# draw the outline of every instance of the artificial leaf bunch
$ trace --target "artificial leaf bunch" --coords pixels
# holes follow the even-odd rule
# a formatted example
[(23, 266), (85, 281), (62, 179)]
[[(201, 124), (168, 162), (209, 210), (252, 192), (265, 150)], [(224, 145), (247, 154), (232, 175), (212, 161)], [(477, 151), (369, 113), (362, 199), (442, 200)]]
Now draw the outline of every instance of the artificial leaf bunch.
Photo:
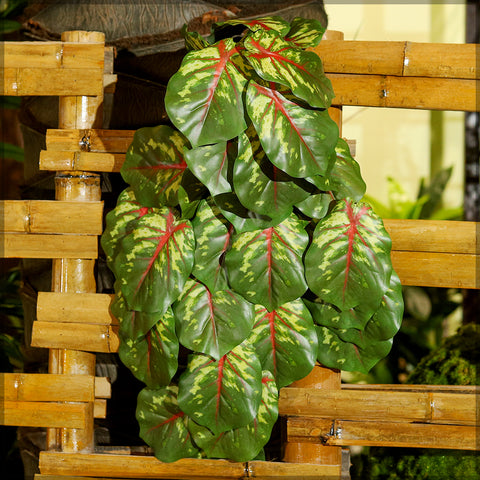
[(291, 24), (276, 16), (249, 21), (235, 20), (215, 25), (209, 39), (184, 30), (188, 51), (177, 73), (169, 80), (165, 101), (172, 126), (165, 125), (137, 130), (120, 173), (129, 186), (119, 197), (116, 208), (109, 213), (102, 243), (109, 265), (116, 277), (115, 296), (111, 310), (120, 323), (120, 358), (146, 386), (139, 395), (136, 413), (141, 435), (161, 461), (174, 461), (183, 457), (210, 457), (246, 461), (260, 457), (278, 415), (278, 389), (308, 375), (317, 360), (328, 367), (366, 372), (389, 351), (403, 312), (401, 287), (390, 260), (391, 241), (381, 221), (361, 199), (366, 189), (358, 166), (327, 111), (335, 95), (318, 56), (306, 48), (318, 45), (324, 31), (318, 21), (296, 18)]

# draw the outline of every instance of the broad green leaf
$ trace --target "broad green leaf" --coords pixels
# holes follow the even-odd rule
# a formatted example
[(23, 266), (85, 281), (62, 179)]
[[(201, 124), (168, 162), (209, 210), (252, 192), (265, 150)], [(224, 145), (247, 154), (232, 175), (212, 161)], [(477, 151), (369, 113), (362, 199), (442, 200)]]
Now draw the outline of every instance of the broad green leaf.
[(126, 154), (126, 159), (122, 167), (121, 172), (123, 179), (132, 186), (138, 201), (144, 206), (155, 207), (162, 205), (174, 206), (178, 204), (177, 192), (187, 165), (183, 157), (183, 149), (189, 146), (188, 142), (182, 134), (165, 125), (154, 127), (145, 127), (136, 131), (132, 142)]
[(249, 461), (257, 457), (270, 437), (272, 428), (276, 421), (278, 416), (278, 391), (272, 374), (264, 370), (262, 382), (262, 399), (256, 417), (251, 423), (246, 426), (220, 433), (219, 435), (212, 433), (207, 427), (201, 426), (193, 422), (188, 425), (195, 442), (205, 453), (208, 458), (226, 458), (231, 460), (240, 462)]
[(199, 452), (192, 442), (191, 435), (186, 426), (188, 419), (180, 409), (177, 402), (177, 386), (168, 386), (157, 389), (144, 388), (139, 394), (136, 412), (136, 417), (140, 427), (140, 436), (154, 451), (155, 456), (162, 462), (173, 462), (182, 458), (199, 457)]
[(211, 195), (215, 195), (233, 191), (228, 179), (228, 173), (237, 154), (236, 147), (233, 142), (226, 142), (222, 141), (211, 145), (202, 146), (189, 150), (185, 154), (185, 159), (189, 168), (193, 173), (209, 190)]
[(299, 17), (295, 17), (291, 23), (290, 29), (286, 35), (285, 40), (289, 41), (301, 48), (313, 48), (319, 44), (325, 31), (325, 30), (320, 21), (313, 19), (307, 19)]
[(259, 214), (266, 215), (272, 218), (284, 218), (291, 213), (293, 204), (309, 197), (309, 192), (303, 188), (309, 185), (303, 180), (294, 178), (281, 171), (269, 161), (261, 147), (259, 139), (243, 134), (239, 137), (239, 151), (233, 167), (233, 184), (237, 195), (242, 204), (249, 209)]
[(306, 276), (309, 288), (322, 300), (334, 304), (342, 310), (347, 310), (362, 304), (376, 309), (388, 288), (392, 269), (390, 256), (391, 240), (384, 228), (382, 220), (374, 214), (368, 205), (345, 200), (338, 203), (331, 213), (318, 222), (314, 232), (312, 242), (305, 256)]
[(282, 95), (274, 90), (261, 86), (254, 82), (250, 82), (247, 92), (247, 112), (254, 125), (263, 148), (271, 162), (281, 170), (294, 177), (307, 177), (315, 175), (324, 175), (330, 171), (335, 158), (335, 148), (338, 137), (338, 128), (325, 109), (321, 111), (305, 109), (288, 100)]
[(170, 79), (167, 88), (165, 100), (165, 107), (171, 121), (189, 140), (193, 146), (205, 145), (228, 140), (237, 136), (246, 129), (242, 96), (247, 80), (238, 71), (233, 62), (234, 57), (239, 55), (235, 43), (232, 39), (226, 39), (204, 49), (190, 52), (185, 56), (180, 68)]
[(187, 51), (201, 50), (211, 45), (206, 39), (197, 32), (191, 32), (187, 30), (187, 24), (184, 24), (181, 31), (183, 36), (185, 40), (185, 47)]
[(193, 280), (189, 280), (186, 284), (183, 293), (173, 306), (177, 327), (178, 336), (181, 344), (195, 352), (203, 353), (212, 357), (216, 360), (220, 360), (225, 354), (244, 341), (250, 333), (254, 320), (254, 306), (232, 290), (223, 290), (211, 292), (206, 286)]
[(273, 373), (278, 388), (289, 385), (294, 381), (305, 377), (312, 369), (315, 364), (317, 347), (317, 337), (311, 315), (303, 302), (299, 299), (285, 304), (269, 312), (266, 308), (256, 307), (256, 321), (249, 340), (255, 347), (263, 369)]
[(244, 42), (246, 50), (243, 54), (254, 68), (259, 76), (265, 80), (287, 86), (293, 94), (307, 102), (310, 106), (318, 108), (329, 108), (334, 95), (331, 83), (324, 74), (322, 63), (317, 54), (311, 51), (305, 51), (282, 38), (273, 31), (259, 30), (248, 35)]
[(202, 354), (194, 354), (190, 356), (186, 371), (180, 376), (178, 401), (181, 408), (197, 423), (207, 427), (215, 434), (219, 434), (225, 431), (244, 426), (250, 423), (256, 415), (261, 401), (262, 379), (262, 371), (260, 362), (252, 346), (245, 341), (217, 361), (212, 358)]
[(234, 235), (231, 249), (227, 253), (225, 258), (229, 282), (232, 288), (251, 302), (265, 306), (270, 311), (282, 305), (303, 295), (307, 288), (304, 276), (302, 257), (308, 242), (308, 235), (304, 228), (306, 223), (298, 219), (295, 215), (291, 215), (277, 226), (262, 230), (241, 233)]
[(178, 368), (178, 361), (179, 343), (175, 333), (175, 321), (172, 310), (169, 308), (166, 312), (146, 334), (145, 336), (134, 338), (125, 336), (120, 333), (120, 344), (118, 352), (120, 359), (130, 370), (136, 378), (144, 382), (148, 387), (153, 388), (161, 386), (168, 385)]
[(289, 31), (290, 27), (289, 23), (281, 17), (277, 16), (271, 16), (267, 17), (256, 18), (250, 20), (240, 19), (234, 19), (219, 23), (215, 24), (215, 30), (229, 25), (242, 25), (246, 26), (249, 30), (254, 31), (260, 30), (273, 31), (277, 32), (280, 36), (284, 36)]
[(309, 197), (302, 201), (295, 204), (295, 207), (299, 209), (303, 214), (311, 218), (317, 219), (321, 219), (327, 214), (329, 206), (332, 201), (331, 195), (327, 193), (316, 193), (309, 196)]
[(220, 215), (216, 206), (210, 204), (204, 200), (200, 204), (195, 217), (192, 221), (196, 240), (195, 259), (192, 274), (212, 291), (219, 290), (226, 290), (228, 286), (224, 264), (224, 256), (230, 244), (230, 240), (233, 232), (233, 227), (226, 222)]
[(184, 284), (191, 272), (193, 266), (195, 241), (192, 226), (188, 220), (177, 221), (172, 210), (167, 207), (160, 208), (158, 213), (150, 213), (140, 218), (137, 222), (134, 230), (122, 240), (121, 249), (115, 260), (115, 271), (121, 280), (120, 287), (130, 309), (151, 312), (165, 312), (168, 306), (177, 299), (183, 289)]
[(101, 238), (101, 244), (106, 256), (107, 263), (112, 270), (114, 266), (113, 263), (115, 255), (117, 255), (121, 240), (132, 231), (135, 221), (148, 213), (156, 212), (157, 209), (142, 206), (137, 200), (134, 192), (132, 188), (128, 188), (121, 192), (117, 200), (116, 207), (106, 215), (106, 227)]
[(192, 201), (183, 186), (180, 186), (178, 190), (178, 199), (179, 205), (181, 212), (181, 218), (190, 220), (194, 217), (201, 199), (193, 199)]
[(339, 138), (335, 149), (336, 155), (336, 159), (330, 172), (326, 177), (317, 176), (308, 180), (315, 184), (319, 189), (333, 192), (335, 196), (338, 200), (345, 198), (349, 198), (355, 201), (360, 201), (364, 195), (366, 190), (366, 186), (361, 176), (359, 164), (353, 158), (350, 153), (349, 146), (345, 140)]

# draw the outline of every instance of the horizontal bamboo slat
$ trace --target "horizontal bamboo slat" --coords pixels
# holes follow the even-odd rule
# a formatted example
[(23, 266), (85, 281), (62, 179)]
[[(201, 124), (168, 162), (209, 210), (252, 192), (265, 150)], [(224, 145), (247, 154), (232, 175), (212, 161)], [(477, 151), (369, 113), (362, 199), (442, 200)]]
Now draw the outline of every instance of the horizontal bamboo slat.
[[(335, 96), (332, 105), (400, 108), (437, 110), (478, 111), (478, 100), (476, 94), (480, 87), (480, 81), (476, 80), (462, 79), (411, 77), (401, 77), (377, 75), (364, 75), (328, 73), (325, 75), (331, 80)], [(455, 91), (455, 95), (450, 94)]]
[(341, 473), (341, 465), (335, 465), (300, 463), (286, 463), (278, 462), (252, 461), (247, 463), (248, 478), (268, 479), (287, 478), (293, 480), (302, 479), (306, 479), (316, 480), (314, 479), (335, 480), (340, 479)]
[(480, 446), (477, 441), (478, 434), (475, 426), (443, 425), (415, 423), (405, 423), (331, 420), (305, 417), (289, 417), (287, 421), (287, 442), (316, 442), (321, 441), (324, 445), (333, 446), (379, 446), (392, 447), (479, 450)]
[(281, 415), (296, 416), (316, 416), (336, 420), (384, 421), (434, 423), (464, 425), (476, 425), (479, 420), (477, 416), (476, 395), (457, 393), (446, 393), (435, 391), (390, 391), (344, 390), (303, 389), (290, 387), (281, 390), (279, 400), (279, 411)]
[(52, 151), (47, 150), (40, 152), (40, 161), (39, 165), (40, 170), (54, 171), (58, 170), (67, 171), (111, 172), (119, 172), (125, 160), (125, 153), (106, 153), (86, 152)]
[(91, 235), (58, 235), (48, 234), (0, 233), (0, 258), (24, 258), (51, 259), (55, 258), (94, 259), (98, 257), (98, 237)]
[(0, 202), (0, 231), (7, 232), (77, 234), (88, 235), (101, 235), (103, 227), (102, 219), (103, 207), (103, 202), (80, 202), (36, 200), (9, 200)]
[(125, 153), (133, 139), (135, 130), (119, 130), (97, 129), (48, 129), (46, 136), (46, 145), (47, 151), (80, 151), (103, 153)]
[(392, 391), (394, 392), (399, 391), (422, 392), (429, 391), (433, 392), (456, 393), (460, 393), (474, 395), (480, 395), (480, 386), (466, 385), (421, 385), (399, 384), (342, 384), (341, 386), (342, 390), (364, 391), (377, 391), (379, 394), (384, 391)]
[(35, 321), (33, 324), (31, 345), (35, 347), (48, 348), (58, 348), (94, 352), (113, 353), (118, 351), (119, 344), (118, 327), (106, 325), (57, 322), (47, 322)]
[(472, 44), (450, 44), (403, 42), (323, 40), (318, 46), (313, 49), (321, 58), (325, 71), (331, 73), (345, 73), (424, 77), (434, 77), (464, 79), (480, 79), (480, 73), (478, 66), (478, 45)]

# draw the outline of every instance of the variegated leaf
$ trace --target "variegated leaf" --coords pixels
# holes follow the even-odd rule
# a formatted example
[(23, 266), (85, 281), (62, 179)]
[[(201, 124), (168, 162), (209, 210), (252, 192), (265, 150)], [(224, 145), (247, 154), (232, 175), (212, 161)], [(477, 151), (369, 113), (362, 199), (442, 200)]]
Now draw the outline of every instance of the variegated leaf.
[(368, 205), (345, 200), (338, 203), (329, 215), (319, 221), (315, 229), (311, 244), (305, 256), (306, 276), (309, 287), (320, 299), (333, 304), (344, 311), (362, 304), (376, 309), (388, 288), (392, 269), (390, 256), (391, 240), (384, 228), (382, 220), (376, 216)]
[(219, 435), (215, 435), (206, 427), (190, 422), (188, 426), (195, 442), (205, 453), (208, 458), (226, 458), (231, 460), (240, 462), (249, 461), (256, 458), (270, 438), (272, 428), (276, 421), (278, 416), (278, 391), (272, 374), (264, 370), (262, 382), (262, 399), (256, 417), (251, 423), (246, 426), (220, 433)]
[(177, 191), (181, 183), (183, 174), (187, 166), (183, 156), (183, 149), (189, 146), (188, 141), (181, 133), (164, 124), (156, 127), (145, 127), (136, 131), (132, 143), (126, 153), (126, 159), (122, 167), (121, 172), (123, 179), (132, 186), (138, 201), (144, 206), (155, 207), (162, 205), (174, 206), (178, 204)]
[(242, 74), (238, 72), (233, 60), (238, 54), (235, 43), (232, 39), (226, 39), (206, 48), (188, 53), (185, 57), (179, 70), (170, 79), (166, 90), (165, 104), (168, 115), (173, 124), (189, 139), (193, 146), (207, 145), (231, 139), (239, 135), (246, 128), (242, 95), (247, 81)]
[(304, 277), (302, 255), (308, 243), (308, 235), (304, 229), (306, 222), (299, 220), (294, 214), (276, 226), (263, 230), (242, 233), (234, 235), (231, 249), (226, 254), (226, 266), (230, 285), (250, 302), (262, 305), (271, 311), (281, 305), (302, 296), (307, 287)]
[(249, 340), (255, 347), (263, 369), (273, 373), (278, 388), (289, 385), (294, 381), (305, 377), (312, 369), (315, 364), (317, 347), (317, 336), (312, 318), (304, 303), (298, 299), (281, 306), (271, 311), (261, 307), (256, 308), (256, 321)]
[(327, 214), (329, 206), (332, 201), (332, 196), (327, 193), (317, 193), (309, 195), (309, 197), (302, 201), (295, 204), (295, 207), (299, 209), (303, 214), (313, 219), (321, 219)]
[(273, 31), (277, 32), (280, 36), (284, 36), (289, 31), (290, 27), (289, 23), (281, 17), (277, 16), (271, 16), (267, 17), (256, 18), (250, 20), (242, 19), (234, 19), (219, 23), (215, 24), (215, 30), (229, 25), (242, 25), (246, 26), (249, 30), (254, 31), (261, 29), (268, 31), (272, 30)]
[(263, 87), (254, 82), (250, 82), (247, 91), (247, 112), (255, 127), (262, 145), (270, 161), (280, 169), (293, 177), (307, 177), (315, 175), (325, 175), (331, 170), (335, 157), (335, 147), (338, 137), (338, 128), (331, 118), (326, 110), (313, 110), (305, 109), (290, 101), (276, 91), (269, 88)]
[(204, 285), (194, 280), (189, 280), (186, 284), (182, 295), (173, 305), (178, 334), (181, 344), (195, 352), (203, 353), (212, 357), (216, 360), (220, 360), (225, 354), (244, 341), (250, 333), (254, 320), (254, 306), (232, 290), (220, 290), (212, 292)]
[(212, 291), (219, 290), (226, 290), (228, 286), (224, 265), (224, 255), (229, 247), (231, 238), (233, 231), (233, 227), (227, 223), (219, 213), (217, 207), (204, 200), (199, 205), (196, 216), (192, 221), (196, 240), (195, 259), (192, 274)]
[(177, 221), (172, 210), (167, 207), (163, 207), (158, 214), (148, 214), (139, 219), (134, 230), (122, 240), (122, 248), (115, 261), (115, 269), (121, 279), (120, 287), (130, 309), (151, 312), (165, 312), (168, 306), (176, 300), (182, 291), (184, 284), (193, 268), (195, 242), (192, 226), (188, 220)]
[(349, 198), (355, 201), (360, 201), (364, 195), (366, 190), (366, 185), (362, 178), (359, 165), (352, 157), (347, 142), (339, 137), (335, 150), (336, 154), (336, 159), (330, 172), (326, 177), (317, 176), (313, 178), (308, 178), (308, 180), (315, 184), (319, 189), (333, 192), (335, 197), (339, 200), (345, 198)]
[(313, 48), (319, 44), (325, 31), (325, 30), (320, 21), (313, 19), (308, 19), (297, 17), (291, 21), (290, 29), (286, 35), (285, 40), (289, 41), (301, 48)]
[(178, 361), (179, 343), (175, 331), (175, 321), (172, 310), (169, 307), (166, 312), (144, 336), (135, 338), (122, 334), (122, 330), (120, 330), (120, 338), (121, 340), (118, 352), (120, 359), (130, 370), (136, 378), (142, 381), (150, 388), (156, 388), (160, 386), (168, 385), (178, 369)]
[(215, 434), (219, 434), (225, 431), (244, 426), (250, 423), (256, 415), (261, 401), (262, 371), (260, 362), (252, 346), (244, 342), (222, 357), (217, 361), (203, 354), (194, 354), (190, 356), (186, 371), (180, 376), (178, 401), (181, 408), (197, 423), (207, 427)]
[(182, 458), (199, 457), (200, 453), (197, 447), (193, 444), (191, 435), (187, 428), (187, 417), (180, 409), (177, 402), (177, 386), (168, 386), (157, 389), (144, 388), (139, 394), (136, 412), (136, 417), (140, 427), (140, 436), (154, 451), (156, 457), (162, 462), (173, 462)]
[(133, 227), (134, 221), (146, 214), (154, 212), (156, 209), (142, 206), (137, 200), (132, 188), (128, 188), (121, 192), (117, 200), (116, 207), (106, 215), (106, 227), (101, 238), (101, 244), (106, 256), (106, 260), (109, 267), (113, 270), (113, 264), (114, 258), (118, 252), (121, 240), (129, 233)]
[(185, 40), (185, 47), (187, 51), (201, 50), (211, 45), (206, 39), (197, 32), (192, 31), (188, 31), (187, 24), (184, 24), (181, 31), (183, 36)]
[(254, 68), (259, 76), (265, 80), (285, 85), (298, 97), (306, 101), (311, 107), (320, 108), (329, 108), (334, 95), (330, 80), (325, 76), (321, 60), (315, 52), (305, 51), (280, 37), (276, 32), (272, 31), (259, 30), (250, 34), (245, 38), (244, 43), (246, 50), (243, 54)]
[(237, 155), (237, 150), (235, 142), (226, 142), (222, 141), (214, 144), (199, 147), (186, 151), (185, 158), (189, 168), (193, 173), (209, 190), (212, 196), (233, 191), (228, 179), (228, 174)]
[(271, 163), (260, 146), (260, 141), (254, 136), (243, 134), (239, 138), (239, 151), (233, 167), (233, 184), (237, 195), (242, 204), (251, 210), (257, 213), (281, 220), (290, 214), (295, 203), (304, 200), (310, 195), (306, 189), (309, 185), (304, 180), (291, 177)]

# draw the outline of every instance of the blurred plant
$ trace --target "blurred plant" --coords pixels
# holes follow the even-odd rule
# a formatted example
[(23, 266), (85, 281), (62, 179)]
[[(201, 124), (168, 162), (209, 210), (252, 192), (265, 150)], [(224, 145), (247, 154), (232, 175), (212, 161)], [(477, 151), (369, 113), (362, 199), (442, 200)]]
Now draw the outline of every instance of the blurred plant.
[(0, 36), (17, 31), (21, 28), (21, 24), (12, 18), (17, 14), (22, 11), (27, 4), (27, 0), (0, 0)]
[[(383, 359), (367, 374), (344, 374), (344, 380), (350, 382), (383, 383), (403, 383), (421, 359), (440, 345), (444, 337), (455, 332), (459, 324), (455, 323), (462, 301), (461, 292), (457, 289), (451, 289), (405, 286), (402, 288), (405, 308), (403, 321), (389, 355)], [(366, 195), (364, 199), (369, 202), (380, 217), (392, 219), (415, 219), (458, 220), (462, 219), (462, 207), (446, 208), (442, 207), (442, 197), (452, 173), (452, 167), (439, 171), (432, 179), (428, 185), (423, 178), (420, 182), (417, 198), (412, 201), (403, 187), (394, 178), (388, 178), (388, 205)]]

